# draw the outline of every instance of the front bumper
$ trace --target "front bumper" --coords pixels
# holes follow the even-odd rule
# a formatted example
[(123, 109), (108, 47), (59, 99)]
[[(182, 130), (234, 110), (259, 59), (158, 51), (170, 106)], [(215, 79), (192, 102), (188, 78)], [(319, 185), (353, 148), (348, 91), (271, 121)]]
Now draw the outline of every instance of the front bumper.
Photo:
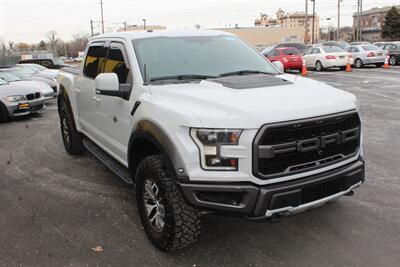
[(39, 100), (26, 101), (11, 103), (7, 103), (6, 106), (8, 110), (9, 114), (10, 117), (14, 117), (25, 116), (34, 113), (41, 113), (45, 111), (46, 106), (43, 99), (37, 99)]
[(195, 206), (206, 210), (213, 211), (228, 212), (244, 216), (250, 219), (264, 219), (273, 217), (275, 215), (288, 215), (293, 214), (324, 205), (327, 202), (332, 201), (350, 192), (364, 182), (364, 178), (365, 174), (363, 161), (359, 160), (342, 167), (326, 172), (300, 179), (263, 186), (258, 186), (251, 184), (203, 184), (181, 183), (180, 185), (184, 194), (189, 202)]

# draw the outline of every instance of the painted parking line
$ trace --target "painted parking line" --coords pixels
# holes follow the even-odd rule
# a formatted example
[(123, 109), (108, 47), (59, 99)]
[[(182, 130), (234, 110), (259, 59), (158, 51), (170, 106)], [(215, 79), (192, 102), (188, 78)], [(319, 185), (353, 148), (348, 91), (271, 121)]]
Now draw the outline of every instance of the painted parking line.
[(335, 75), (347, 77), (358, 78), (370, 79), (377, 80), (390, 81), (399, 82), (400, 80), (400, 78), (396, 79), (397, 78), (382, 77), (372, 76), (360, 75), (356, 73), (351, 73), (333, 72), (319, 72), (317, 73), (312, 73), (310, 76), (327, 75)]

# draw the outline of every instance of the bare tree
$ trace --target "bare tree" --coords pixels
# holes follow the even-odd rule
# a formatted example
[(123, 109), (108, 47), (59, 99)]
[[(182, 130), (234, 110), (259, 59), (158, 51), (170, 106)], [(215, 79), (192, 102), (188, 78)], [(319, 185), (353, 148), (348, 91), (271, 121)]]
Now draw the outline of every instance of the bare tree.
[(61, 41), (56, 37), (57, 33), (55, 31), (51, 31), (46, 34), (46, 35), (48, 39), (49, 43), (49, 45), (54, 53), (54, 56), (57, 56), (57, 44)]

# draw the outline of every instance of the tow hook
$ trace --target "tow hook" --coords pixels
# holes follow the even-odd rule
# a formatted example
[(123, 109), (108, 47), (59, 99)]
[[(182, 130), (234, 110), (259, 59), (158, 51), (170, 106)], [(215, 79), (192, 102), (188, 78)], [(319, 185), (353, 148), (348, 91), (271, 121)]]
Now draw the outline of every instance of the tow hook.
[(354, 191), (352, 190), (350, 191), (349, 192), (344, 195), (346, 196), (353, 196), (354, 195)]

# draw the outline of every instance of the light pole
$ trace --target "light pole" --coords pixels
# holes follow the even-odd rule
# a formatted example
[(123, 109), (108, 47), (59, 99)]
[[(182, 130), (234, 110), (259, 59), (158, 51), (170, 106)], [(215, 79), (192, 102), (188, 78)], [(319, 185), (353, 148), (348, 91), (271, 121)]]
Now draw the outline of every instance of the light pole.
[(101, 16), (102, 30), (103, 35), (104, 33), (104, 25), (103, 10), (103, 4), (102, 0), (100, 0), (101, 10)]
[(313, 10), (312, 25), (312, 44), (316, 43), (315, 42), (315, 0), (311, 0), (313, 3)]
[(305, 0), (305, 44), (308, 44), (309, 40), (308, 27), (308, 0)]
[(142, 20), (144, 24), (143, 25), (145, 31), (146, 29), (146, 19), (142, 19)]
[(341, 14), (340, 10), (341, 8), (341, 4), (342, 0), (338, 0), (338, 19), (337, 34), (337, 41), (341, 40), (340, 39), (340, 24), (341, 16), (340, 18)]

